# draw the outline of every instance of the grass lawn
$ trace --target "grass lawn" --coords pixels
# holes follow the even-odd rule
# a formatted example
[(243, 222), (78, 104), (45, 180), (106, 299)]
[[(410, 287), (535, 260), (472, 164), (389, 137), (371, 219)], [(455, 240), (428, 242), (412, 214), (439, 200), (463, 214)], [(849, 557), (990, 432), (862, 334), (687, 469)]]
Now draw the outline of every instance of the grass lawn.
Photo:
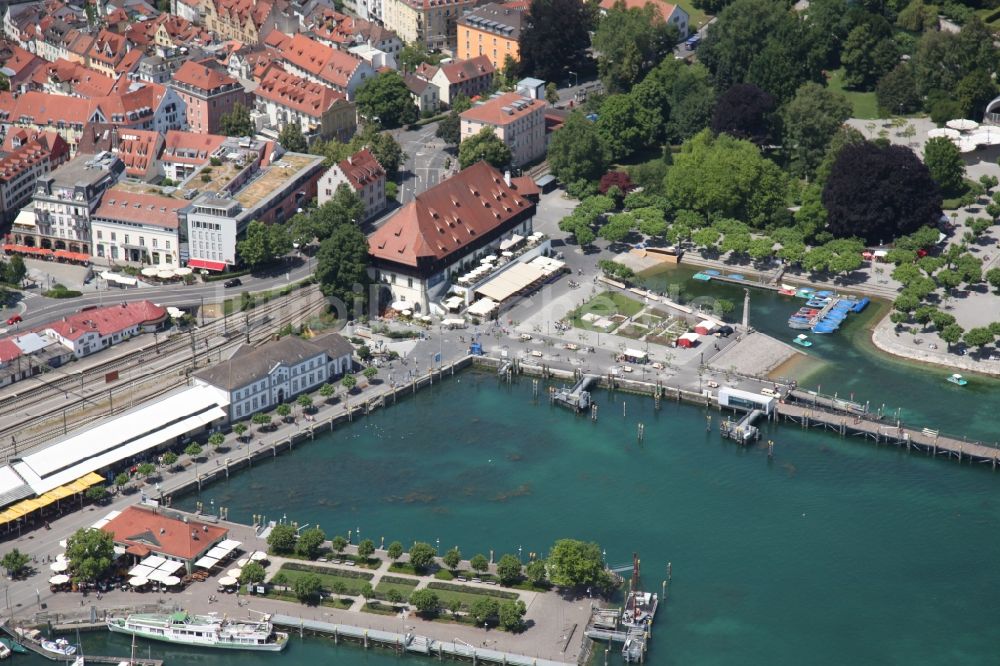
[(442, 589), (436, 583), (432, 582), (427, 585), (438, 597), (442, 605), (446, 608), (450, 607), (451, 602), (456, 600), (462, 604), (462, 609), (467, 610), (476, 601), (483, 598), (493, 598), (500, 601), (517, 598), (517, 594), (512, 592), (507, 592), (501, 599), (499, 590), (490, 594), (484, 590), (482, 591), (472, 587), (446, 584), (453, 588), (461, 588), (461, 590), (453, 589)]
[[(353, 604), (354, 599), (337, 596), (335, 597), (324, 595), (321, 606), (342, 609), (349, 609)], [(291, 592), (279, 591), (273, 588), (264, 595), (256, 595), (271, 599), (275, 599), (293, 602), (300, 603), (297, 597)]]
[(632, 316), (638, 313), (644, 307), (642, 303), (618, 292), (605, 291), (599, 294), (572, 312), (568, 316), (574, 327), (594, 330), (587, 322), (582, 320), (582, 316), (588, 313), (593, 313), (599, 316), (608, 317), (617, 314)]
[(874, 92), (858, 92), (845, 89), (844, 74), (843, 67), (829, 72), (828, 83), (829, 89), (843, 93), (853, 107), (853, 117), (861, 119), (877, 119), (881, 117)]
[(369, 613), (383, 615), (398, 615), (399, 611), (397, 607), (376, 602), (370, 602), (362, 605), (362, 611)]
[(342, 576), (335, 573), (305, 571), (291, 568), (284, 564), (279, 571), (287, 577), (289, 587), (293, 586), (295, 581), (302, 577), (312, 574), (318, 576), (324, 589), (332, 591), (334, 585), (338, 582), (342, 582), (345, 586), (345, 594), (355, 596), (359, 594), (363, 586), (370, 581), (371, 576), (366, 574), (366, 577), (358, 577)]
[(389, 581), (383, 578), (379, 582), (375, 588), (376, 595), (380, 598), (385, 598), (390, 590), (395, 590), (400, 593), (403, 599), (408, 599), (417, 585), (418, 581), (414, 580), (405, 582), (401, 579), (396, 579)]

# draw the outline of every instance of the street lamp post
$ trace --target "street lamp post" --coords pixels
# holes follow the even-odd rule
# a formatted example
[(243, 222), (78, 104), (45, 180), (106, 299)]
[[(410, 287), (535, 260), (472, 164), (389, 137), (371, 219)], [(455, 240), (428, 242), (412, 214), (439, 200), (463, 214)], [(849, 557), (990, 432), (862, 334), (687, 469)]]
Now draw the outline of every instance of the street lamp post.
[(578, 75), (576, 72), (572, 71), (567, 71), (568, 74), (573, 76), (574, 77), (574, 81), (573, 85), (574, 87), (578, 85)]

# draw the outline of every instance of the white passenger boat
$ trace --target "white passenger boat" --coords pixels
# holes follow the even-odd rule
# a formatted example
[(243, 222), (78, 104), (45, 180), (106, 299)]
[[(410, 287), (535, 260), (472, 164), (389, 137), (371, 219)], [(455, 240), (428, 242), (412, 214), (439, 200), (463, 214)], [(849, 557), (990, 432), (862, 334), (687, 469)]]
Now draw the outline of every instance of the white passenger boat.
[(275, 632), (268, 615), (262, 614), (261, 620), (243, 620), (220, 618), (214, 613), (207, 615), (190, 615), (184, 611), (167, 614), (132, 614), (122, 618), (109, 618), (107, 624), (110, 631), (165, 642), (202, 647), (262, 651), (281, 651), (288, 645), (288, 633)]

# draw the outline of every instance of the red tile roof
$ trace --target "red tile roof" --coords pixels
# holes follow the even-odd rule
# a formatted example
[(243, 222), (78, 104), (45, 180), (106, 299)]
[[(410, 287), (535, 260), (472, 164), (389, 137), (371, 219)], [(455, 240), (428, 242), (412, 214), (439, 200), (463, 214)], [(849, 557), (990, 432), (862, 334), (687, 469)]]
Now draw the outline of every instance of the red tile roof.
[(341, 89), (346, 89), (349, 80), (363, 60), (349, 54), (326, 46), (298, 32), (279, 47), (284, 59), (291, 64)]
[(166, 309), (147, 300), (144, 300), (75, 313), (54, 322), (44, 325), (40, 330), (51, 330), (65, 339), (74, 340), (89, 332), (96, 332), (103, 338), (115, 333), (129, 329), (137, 325), (149, 325), (163, 321), (167, 315)]
[(3, 62), (2, 66), (12, 71), (11, 79), (16, 82), (31, 75), (36, 68), (46, 63), (46, 61), (22, 48), (16, 44), (10, 44), (5, 47), (10, 48), (12, 55)]
[(611, 10), (617, 2), (624, 2), (626, 9), (642, 9), (648, 4), (653, 6), (659, 10), (665, 21), (674, 11), (676, 5), (659, 0), (602, 0), (599, 4), (600, 8), (606, 11)]
[(239, 83), (236, 79), (213, 68), (188, 60), (173, 74), (173, 80), (200, 90), (208, 94), (217, 89), (230, 85)]
[(354, 189), (361, 190), (371, 181), (385, 178), (386, 172), (371, 152), (366, 148), (350, 156), (346, 159), (338, 162), (337, 167), (344, 175)]
[(492, 78), (495, 68), (487, 55), (481, 55), (471, 59), (458, 61), (441, 65), (439, 69), (443, 72), (445, 77), (450, 84), (457, 84), (466, 81), (488, 76)]
[(461, 119), (489, 124), (495, 126), (501, 126), (509, 124), (534, 113), (543, 112), (546, 106), (543, 101), (528, 98), (517, 92), (508, 92), (468, 109), (461, 114)]
[(121, 59), (115, 68), (116, 74), (128, 74), (132, 72), (138, 67), (140, 60), (144, 57), (145, 53), (139, 49), (132, 49)]
[(174, 162), (181, 162), (195, 164), (203, 164), (208, 162), (211, 156), (227, 138), (225, 136), (174, 130), (170, 130), (166, 134), (163, 153), (160, 160)]
[(379, 259), (416, 268), (423, 262), (443, 259), (461, 251), (464, 247), (482, 237), (526, 210), (533, 210), (534, 204), (505, 184), (503, 174), (482, 160), (421, 194), (404, 206), (369, 237), (369, 254)]
[(116, 65), (126, 53), (127, 49), (127, 41), (124, 35), (112, 32), (106, 29), (102, 29), (89, 48), (88, 55), (90, 58), (111, 66)]
[(0, 362), (5, 364), (17, 358), (23, 354), (20, 349), (10, 338), (0, 339)]
[(158, 132), (125, 128), (118, 133), (118, 145), (115, 149), (119, 158), (123, 161), (126, 167), (126, 174), (134, 177), (145, 178), (155, 168), (163, 142), (162, 136)]
[(86, 67), (80, 63), (62, 59), (57, 60), (36, 70), (32, 77), (32, 85), (41, 88), (49, 83), (56, 84), (68, 84), (73, 95), (86, 98), (111, 95), (117, 80), (90, 68)]
[[(22, 145), (14, 151), (0, 158), (0, 182), (8, 182), (15, 179), (25, 171), (31, 169), (37, 164), (47, 159), (52, 163), (50, 169), (62, 161), (68, 152), (68, 145), (58, 135), (50, 141), (47, 136), (43, 135)], [(51, 144), (56, 150), (49, 149)]]
[(293, 109), (310, 117), (319, 118), (339, 101), (346, 100), (345, 96), (329, 87), (314, 82), (287, 72), (276, 64), (272, 64), (263, 73), (259, 85), (254, 92), (259, 97)]
[(252, 21), (258, 30), (272, 10), (273, 3), (266, 0), (213, 0), (217, 14), (221, 16), (228, 16), (235, 20), (241, 26), (245, 24), (248, 16)]
[(188, 205), (186, 201), (150, 194), (137, 194), (111, 187), (103, 196), (101, 202), (91, 217), (155, 225), (169, 229), (178, 229), (178, 211)]
[(228, 535), (228, 529), (216, 525), (193, 521), (186, 522), (151, 510), (130, 505), (100, 529), (112, 535), (116, 543), (140, 551), (144, 548), (153, 553), (187, 561), (194, 560)]

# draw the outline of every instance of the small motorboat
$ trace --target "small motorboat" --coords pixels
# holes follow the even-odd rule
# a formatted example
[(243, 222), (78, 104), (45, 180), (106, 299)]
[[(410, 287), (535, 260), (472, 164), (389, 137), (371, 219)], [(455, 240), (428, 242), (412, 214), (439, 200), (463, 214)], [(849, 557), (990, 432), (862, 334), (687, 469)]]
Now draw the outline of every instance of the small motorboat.
[(5, 637), (0, 637), (0, 643), (15, 653), (22, 654), (27, 654), (29, 650), (19, 643), (11, 638)]
[(10, 647), (1, 643), (0, 644), (0, 660), (4, 660), (8, 658), (12, 655), (12, 651)]
[(965, 386), (968, 382), (961, 374), (955, 373), (947, 377), (947, 381), (960, 386)]
[(720, 271), (713, 269), (707, 269), (702, 271), (705, 274), (711, 276), (716, 276), (720, 275)]
[(704, 272), (698, 272), (692, 276), (694, 280), (705, 281), (710, 281), (712, 278), (712, 276)]
[(855, 313), (861, 312), (870, 302), (870, 298), (864, 297), (855, 303), (852, 308)]
[(827, 290), (822, 290), (815, 293), (816, 296), (822, 298), (829, 298), (833, 296), (834, 292)]
[(60, 638), (54, 640), (45, 640), (41, 641), (42, 648), (48, 652), (59, 654), (66, 656), (73, 656), (77, 651), (77, 647), (69, 643), (66, 639)]
[(810, 347), (814, 344), (808, 338), (808, 336), (804, 334), (800, 334), (793, 339), (794, 343), (804, 347)]
[(728, 279), (737, 280), (744, 280), (745, 276), (741, 274), (735, 273), (733, 274), (729, 274), (726, 276)]
[(816, 334), (827, 334), (835, 332), (839, 326), (835, 325), (822, 323), (819, 323), (812, 327), (811, 331)]
[(783, 288), (779, 290), (779, 294), (787, 296), (796, 296), (796, 289), (792, 288)]
[(807, 301), (806, 305), (810, 307), (817, 307), (821, 308), (826, 306), (829, 302), (829, 299), (823, 298), (813, 297)]
[(798, 315), (803, 316), (814, 316), (819, 314), (820, 310), (813, 308), (800, 308), (797, 312)]

